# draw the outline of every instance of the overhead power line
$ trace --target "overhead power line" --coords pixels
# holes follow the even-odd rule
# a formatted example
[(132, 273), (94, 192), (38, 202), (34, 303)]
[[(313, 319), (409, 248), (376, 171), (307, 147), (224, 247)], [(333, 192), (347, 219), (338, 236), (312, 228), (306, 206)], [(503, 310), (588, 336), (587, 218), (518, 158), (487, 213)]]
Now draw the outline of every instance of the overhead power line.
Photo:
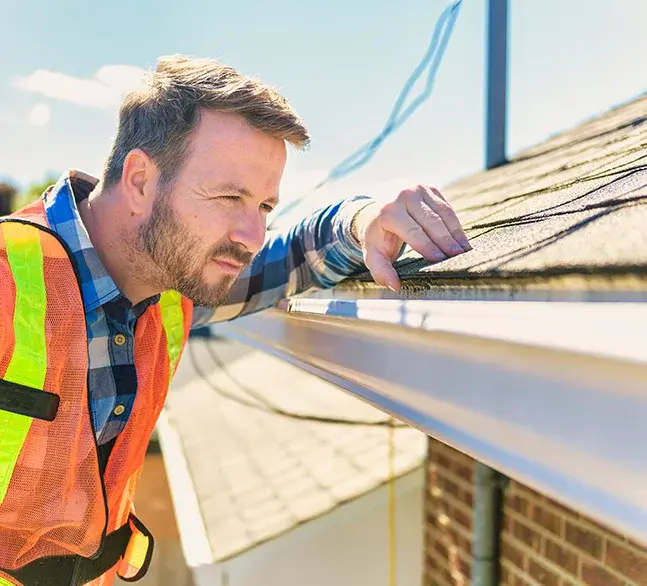
[[(431, 96), (436, 76), (443, 58), (462, 4), (462, 0), (456, 0), (446, 7), (436, 23), (429, 46), (424, 56), (406, 82), (397, 98), (389, 116), (381, 131), (377, 135), (331, 169), (326, 177), (312, 189), (301, 197), (289, 203), (279, 211), (273, 220), (270, 229), (276, 226), (276, 222), (294, 209), (307, 198), (327, 184), (340, 179), (353, 173), (370, 161), (388, 137), (398, 130), (425, 101)], [(426, 72), (427, 76), (424, 88), (416, 97), (411, 97), (414, 86)]]
[(291, 412), (276, 406), (257, 391), (252, 389), (231, 373), (228, 367), (212, 347), (213, 342), (208, 340), (204, 341), (207, 351), (212, 359), (224, 375), (244, 393), (255, 400), (253, 401), (224, 390), (215, 384), (209, 377), (195, 355), (195, 350), (194, 346), (197, 342), (193, 340), (188, 343), (190, 359), (194, 368), (203, 381), (215, 392), (224, 398), (249, 408), (287, 418), (297, 420), (317, 423), (374, 427), (410, 427), (405, 424), (395, 422), (391, 419), (374, 421), (327, 417), (309, 414)]

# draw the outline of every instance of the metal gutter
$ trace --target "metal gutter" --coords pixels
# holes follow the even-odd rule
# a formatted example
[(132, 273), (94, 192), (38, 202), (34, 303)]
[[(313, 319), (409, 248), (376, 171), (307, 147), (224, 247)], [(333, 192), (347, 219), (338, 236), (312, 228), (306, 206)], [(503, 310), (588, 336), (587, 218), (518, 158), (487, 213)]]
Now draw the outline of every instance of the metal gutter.
[(647, 303), (561, 303), (394, 300), (335, 300), (297, 298), (285, 301), (281, 307), (214, 326), (214, 330), (273, 353), (340, 386), (381, 409), (468, 454), (487, 465), (647, 545), (647, 364)]

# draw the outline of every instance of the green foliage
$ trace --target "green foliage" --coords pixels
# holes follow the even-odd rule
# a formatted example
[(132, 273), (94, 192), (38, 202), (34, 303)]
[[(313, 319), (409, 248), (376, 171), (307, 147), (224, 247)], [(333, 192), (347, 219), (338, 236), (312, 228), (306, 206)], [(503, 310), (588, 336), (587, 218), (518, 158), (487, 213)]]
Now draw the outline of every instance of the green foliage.
[(15, 201), (14, 209), (18, 209), (32, 202), (40, 197), (49, 186), (53, 185), (57, 182), (58, 177), (54, 175), (48, 175), (44, 180), (32, 184), (22, 191)]

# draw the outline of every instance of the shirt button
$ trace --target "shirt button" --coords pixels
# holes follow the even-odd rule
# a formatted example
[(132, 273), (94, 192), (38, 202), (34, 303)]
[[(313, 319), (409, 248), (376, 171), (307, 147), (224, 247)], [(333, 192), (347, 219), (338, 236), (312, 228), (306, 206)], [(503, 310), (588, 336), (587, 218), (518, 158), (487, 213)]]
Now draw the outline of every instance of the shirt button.
[(113, 411), (114, 415), (118, 416), (122, 414), (125, 410), (125, 407), (122, 405), (117, 405)]
[(114, 343), (120, 346), (126, 343), (126, 337), (122, 334), (118, 334), (114, 336)]

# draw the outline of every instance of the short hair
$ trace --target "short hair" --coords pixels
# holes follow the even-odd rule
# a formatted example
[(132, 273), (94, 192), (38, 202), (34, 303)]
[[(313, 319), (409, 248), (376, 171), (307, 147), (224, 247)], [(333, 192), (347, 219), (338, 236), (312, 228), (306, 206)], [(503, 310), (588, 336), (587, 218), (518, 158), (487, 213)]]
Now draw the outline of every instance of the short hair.
[(171, 185), (188, 155), (188, 143), (191, 133), (199, 123), (201, 109), (240, 114), (250, 126), (289, 143), (298, 149), (305, 149), (309, 143), (308, 131), (291, 105), (274, 89), (215, 60), (175, 55), (160, 58), (156, 68), (144, 79), (145, 87), (126, 96), (120, 108), (118, 131), (105, 165), (103, 178), (104, 186), (109, 187), (120, 181), (127, 154), (134, 149), (140, 149), (147, 153), (160, 169), (161, 183), (166, 186)]

